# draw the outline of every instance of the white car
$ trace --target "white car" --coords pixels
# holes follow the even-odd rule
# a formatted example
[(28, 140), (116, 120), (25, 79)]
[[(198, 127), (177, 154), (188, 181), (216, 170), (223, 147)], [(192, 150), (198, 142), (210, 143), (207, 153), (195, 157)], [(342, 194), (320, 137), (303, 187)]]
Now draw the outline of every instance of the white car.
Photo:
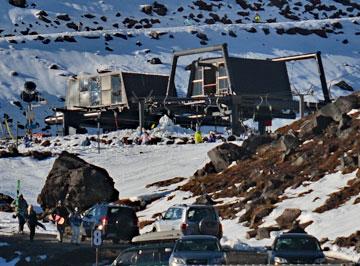
[(153, 232), (157, 232), (179, 230), (181, 231), (183, 235), (210, 235), (215, 236), (219, 239), (221, 239), (223, 233), (221, 224), (216, 209), (211, 205), (175, 205), (169, 208), (163, 216), (159, 220), (154, 223)]

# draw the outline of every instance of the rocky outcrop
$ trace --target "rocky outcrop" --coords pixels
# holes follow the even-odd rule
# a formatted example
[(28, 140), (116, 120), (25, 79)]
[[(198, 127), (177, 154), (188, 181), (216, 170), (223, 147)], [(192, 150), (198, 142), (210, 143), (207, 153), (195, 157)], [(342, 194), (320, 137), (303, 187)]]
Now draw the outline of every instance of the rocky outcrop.
[(237, 145), (232, 143), (224, 143), (214, 148), (208, 152), (208, 155), (210, 159), (212, 164), (217, 172), (220, 172), (227, 168), (233, 161), (236, 161), (247, 156), (248, 156), (248, 154), (246, 150), (240, 146)]
[(66, 206), (73, 208), (76, 206), (83, 210), (99, 202), (110, 202), (118, 200), (119, 193), (114, 187), (114, 181), (109, 175), (106, 170), (86, 162), (77, 156), (65, 151), (59, 155), (46, 179), (45, 184), (37, 200), (38, 202), (44, 210), (54, 207), (58, 200), (62, 200)]

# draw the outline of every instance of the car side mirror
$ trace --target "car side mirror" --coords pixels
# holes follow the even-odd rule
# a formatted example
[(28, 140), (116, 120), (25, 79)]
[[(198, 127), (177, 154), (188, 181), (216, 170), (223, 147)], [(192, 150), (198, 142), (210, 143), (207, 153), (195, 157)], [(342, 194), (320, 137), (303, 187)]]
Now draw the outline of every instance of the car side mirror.
[(328, 247), (324, 247), (322, 250), (326, 252), (331, 250), (330, 249), (329, 247)]
[(226, 245), (222, 247), (222, 251), (225, 252), (230, 252), (231, 251), (231, 247)]
[(265, 246), (265, 248), (267, 251), (271, 251), (272, 249), (272, 247), (270, 246)]

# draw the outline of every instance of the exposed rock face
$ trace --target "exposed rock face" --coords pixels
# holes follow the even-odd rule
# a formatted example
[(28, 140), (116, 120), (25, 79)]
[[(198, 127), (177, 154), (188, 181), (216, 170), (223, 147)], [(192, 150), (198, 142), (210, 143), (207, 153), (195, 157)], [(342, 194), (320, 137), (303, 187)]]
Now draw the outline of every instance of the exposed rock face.
[(26, 7), (26, 0), (9, 0), (9, 4), (19, 7)]
[(46, 180), (46, 182), (37, 200), (38, 202), (44, 210), (54, 207), (59, 199), (65, 203), (65, 205), (72, 208), (76, 206), (83, 210), (99, 202), (109, 202), (118, 200), (119, 193), (114, 187), (114, 182), (105, 169), (89, 164), (75, 155), (64, 151), (60, 155), (56, 160)]
[(11, 207), (11, 203), (12, 203), (14, 199), (6, 194), (0, 193), (0, 211), (5, 212), (11, 212), (15, 210)]

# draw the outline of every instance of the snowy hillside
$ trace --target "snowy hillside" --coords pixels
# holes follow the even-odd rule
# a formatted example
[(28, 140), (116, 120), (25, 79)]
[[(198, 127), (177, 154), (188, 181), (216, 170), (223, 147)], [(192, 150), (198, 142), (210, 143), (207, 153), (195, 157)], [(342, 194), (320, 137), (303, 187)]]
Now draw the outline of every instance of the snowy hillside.
[[(326, 75), (333, 97), (349, 92), (337, 88), (334, 84), (343, 80), (355, 89), (359, 89), (360, 68), (359, 37), (360, 6), (354, 1), (234, 1), (167, 1), (161, 4), (146, 0), (106, 1), (74, 1), (36, 0), (28, 2), (28, 7), (20, 8), (12, 6), (5, 1), (0, 3), (0, 54), (2, 58), (0, 65), (0, 117), (5, 113), (15, 120), (24, 123), (23, 107), (14, 106), (13, 101), (19, 101), (19, 94), (25, 80), (32, 80), (36, 82), (40, 91), (48, 103), (37, 108), (37, 122), (43, 127), (43, 118), (51, 113), (51, 108), (63, 105), (62, 98), (65, 94), (66, 81), (69, 76), (81, 73), (96, 73), (97, 69), (108, 67), (115, 69), (169, 74), (170, 70), (171, 56), (173, 51), (227, 42), (229, 47), (230, 54), (243, 57), (264, 58), (318, 51), (322, 52)], [(315, 62), (289, 63), (289, 73), (292, 83), (300, 90), (309, 88), (314, 84), (316, 93), (314, 97), (321, 98)], [(183, 92), (187, 82), (187, 72), (177, 71), (178, 92)], [(146, 61), (154, 57), (159, 57), (164, 64), (152, 65)], [(252, 23), (256, 12), (261, 16), (261, 23)], [(200, 40), (196, 35), (200, 32), (206, 34), (208, 41)], [(158, 39), (148, 35), (153, 31), (162, 33)], [(195, 58), (188, 58), (179, 62), (183, 66)]]

